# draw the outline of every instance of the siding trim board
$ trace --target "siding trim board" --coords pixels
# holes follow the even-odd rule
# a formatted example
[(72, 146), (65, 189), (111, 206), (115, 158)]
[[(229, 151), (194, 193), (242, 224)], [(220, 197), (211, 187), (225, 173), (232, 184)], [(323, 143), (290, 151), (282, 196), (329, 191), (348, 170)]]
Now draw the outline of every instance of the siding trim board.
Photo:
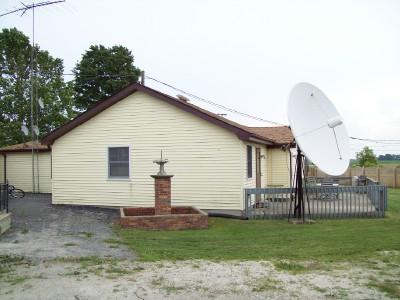
[(41, 142), (46, 145), (50, 145), (54, 143), (55, 140), (87, 121), (116, 103), (124, 99), (130, 95), (138, 91), (145, 93), (155, 98), (166, 102), (185, 111), (195, 115), (205, 120), (230, 131), (236, 134), (240, 139), (249, 141), (253, 138), (255, 138), (266, 144), (271, 145), (277, 144), (274, 140), (258, 135), (250, 131), (245, 127), (239, 124), (216, 115), (192, 104), (186, 102), (172, 97), (137, 83), (134, 83), (124, 88), (109, 98), (99, 101), (89, 109), (78, 116), (61, 127), (53, 131), (44, 137)]

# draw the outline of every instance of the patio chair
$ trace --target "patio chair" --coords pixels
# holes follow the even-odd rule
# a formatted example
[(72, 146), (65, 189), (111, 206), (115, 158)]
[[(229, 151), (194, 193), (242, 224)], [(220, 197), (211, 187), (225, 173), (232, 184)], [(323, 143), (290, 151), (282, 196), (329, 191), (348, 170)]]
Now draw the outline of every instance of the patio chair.
[(323, 178), (321, 181), (321, 187), (329, 187), (328, 192), (321, 193), (321, 199), (326, 200), (337, 200), (339, 195), (338, 189), (337, 188), (333, 189), (333, 187), (337, 187), (338, 185), (337, 181), (333, 178)]

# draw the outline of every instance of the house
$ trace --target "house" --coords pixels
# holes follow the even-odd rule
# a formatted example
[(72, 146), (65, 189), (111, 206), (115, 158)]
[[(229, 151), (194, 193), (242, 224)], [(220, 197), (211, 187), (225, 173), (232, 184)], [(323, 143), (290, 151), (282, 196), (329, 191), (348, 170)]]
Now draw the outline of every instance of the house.
[(51, 150), (48, 146), (37, 143), (34, 144), (34, 165), (35, 181), (32, 180), (32, 142), (23, 143), (0, 148), (0, 182), (3, 183), (8, 182), (18, 188), (22, 189), (26, 192), (30, 192), (51, 193)]
[(153, 179), (149, 176), (158, 170), (152, 161), (160, 157), (160, 151), (170, 161), (167, 167), (167, 172), (174, 175), (172, 183), (172, 205), (188, 205), (206, 209), (243, 210), (243, 188), (248, 187), (288, 186), (290, 181), (289, 153), (283, 146), (291, 144), (294, 139), (288, 127), (246, 127), (198, 107), (181, 97), (175, 98), (134, 82), (109, 98), (98, 102), (86, 111), (42, 139), (42, 144), (51, 148), (52, 200), (54, 204), (92, 205), (97, 206), (154, 206), (154, 190)]

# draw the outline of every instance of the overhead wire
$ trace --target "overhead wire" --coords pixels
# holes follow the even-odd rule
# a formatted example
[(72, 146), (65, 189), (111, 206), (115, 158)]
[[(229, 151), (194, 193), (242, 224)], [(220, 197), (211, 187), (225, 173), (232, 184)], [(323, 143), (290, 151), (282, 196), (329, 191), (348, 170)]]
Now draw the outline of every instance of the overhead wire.
[(145, 78), (156, 82), (173, 89), (188, 96), (196, 99), (203, 102), (214, 106), (227, 111), (246, 117), (259, 121), (265, 122), (279, 126), (287, 126), (285, 125), (280, 123), (255, 116), (245, 113), (239, 111), (235, 109), (230, 108), (212, 101), (198, 96), (188, 92), (157, 79), (153, 78), (154, 77), (145, 76)]
[(384, 144), (393, 144), (391, 143), (396, 142), (400, 143), (400, 139), (378, 139), (362, 138), (350, 136), (350, 139), (360, 141), (370, 142)]
[[(265, 122), (279, 126), (287, 126), (287, 125), (248, 114), (226, 106), (220, 104), (196, 95), (179, 88), (155, 78), (149, 76), (145, 76), (145, 78), (153, 81), (163, 85), (176, 91), (184, 94), (190, 97), (200, 101), (227, 111), (255, 120)], [(369, 142), (377, 144), (382, 144), (390, 146), (397, 146), (397, 141), (400, 146), (400, 139), (382, 139), (362, 138), (358, 137), (350, 136), (349, 139), (358, 142)], [(115, 74), (104, 74), (90, 75), (80, 74), (80, 76), (91, 78), (101, 77), (116, 78), (120, 78), (133, 77), (133, 75)], [(63, 75), (68, 76), (74, 76), (77, 74), (71, 73), (63, 73)]]
[[(273, 121), (262, 118), (248, 114), (226, 106), (219, 104), (215, 102), (196, 95), (192, 93), (186, 91), (164, 82), (155, 78), (149, 76), (145, 76), (145, 78), (153, 81), (163, 85), (197, 100), (219, 108), (220, 109), (233, 113), (255, 120), (272, 124), (278, 126), (287, 126), (287, 125)], [(80, 74), (80, 76), (91, 78), (100, 77), (112, 78), (127, 77), (131, 77), (134, 75), (111, 74), (88, 75)], [(65, 73), (62, 75), (69, 76), (74, 76), (74, 73)]]

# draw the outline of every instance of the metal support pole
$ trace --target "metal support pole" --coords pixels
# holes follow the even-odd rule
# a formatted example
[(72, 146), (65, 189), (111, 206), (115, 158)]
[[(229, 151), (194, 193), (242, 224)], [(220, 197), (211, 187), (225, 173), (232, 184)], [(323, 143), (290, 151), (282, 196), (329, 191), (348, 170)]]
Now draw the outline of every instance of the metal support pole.
[(34, 16), (35, 7), (33, 3), (32, 8), (32, 25), (33, 27), (31, 57), (31, 114), (30, 118), (31, 124), (31, 129), (32, 157), (32, 191), (34, 194), (35, 190), (35, 180), (34, 151), (34, 119), (33, 115), (34, 113), (33, 108), (34, 110), (34, 51), (35, 43), (34, 45), (35, 39), (35, 14)]
[(304, 207), (303, 186), (303, 156), (299, 147), (297, 147), (297, 154), (296, 165), (297, 163), (296, 172), (295, 193), (295, 199), (294, 216), (295, 218), (304, 220)]

